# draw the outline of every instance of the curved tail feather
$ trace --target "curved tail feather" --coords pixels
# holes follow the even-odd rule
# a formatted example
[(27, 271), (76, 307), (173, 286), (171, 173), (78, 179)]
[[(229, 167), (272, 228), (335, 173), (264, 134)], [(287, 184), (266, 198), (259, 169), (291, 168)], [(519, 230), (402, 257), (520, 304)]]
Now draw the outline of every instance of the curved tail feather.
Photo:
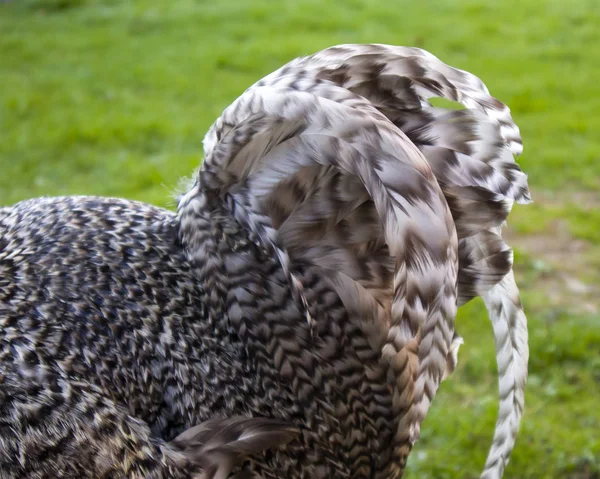
[[(320, 265), (353, 319), (361, 324), (373, 348), (381, 351), (395, 377), (398, 457), (405, 460), (441, 379), (453, 371), (461, 338), (453, 332), (454, 307), (482, 295), (489, 309), (497, 344), (500, 383), (515, 385), (510, 395), (501, 390), (501, 409), (484, 477), (500, 477), (511, 452), (522, 411), (522, 400), (527, 367), (525, 315), (495, 305), (510, 302), (518, 291), (512, 282), (512, 252), (499, 235), (514, 202), (529, 203), (528, 179), (513, 159), (523, 151), (520, 134), (506, 106), (491, 96), (480, 78), (447, 65), (421, 49), (380, 45), (340, 45), (307, 57), (296, 59), (249, 88), (213, 125), (204, 139), (206, 159), (199, 178), (203, 189), (226, 198), (234, 214), (263, 247), (269, 248), (279, 259), (309, 322), (313, 319), (293, 269), (303, 262)], [(441, 97), (464, 104), (466, 110), (449, 110), (432, 107), (429, 98)], [(505, 422), (507, 417), (514, 439), (500, 440)], [(458, 236), (458, 272), (456, 268), (455, 230)], [(453, 220), (448, 224), (448, 208)]]
[[(504, 345), (497, 353), (500, 384), (513, 383), (515, 390), (507, 396), (501, 389), (501, 410), (483, 477), (500, 477), (513, 446), (523, 407), (528, 355), (524, 352), (527, 346), (526, 319), (522, 311), (516, 316), (520, 321), (508, 321), (497, 307), (490, 307), (489, 298), (510, 303), (512, 297), (519, 294), (513, 278), (511, 288), (502, 285), (512, 277), (512, 252), (502, 239), (500, 230), (515, 202), (526, 203), (531, 202), (526, 177), (513, 159), (522, 152), (522, 142), (518, 128), (512, 119), (509, 108), (491, 96), (485, 84), (474, 75), (448, 66), (431, 54), (420, 49), (382, 45), (340, 45), (290, 63), (261, 81), (257, 85), (280, 84), (292, 81), (312, 89), (311, 81), (330, 81), (365, 98), (405, 133), (422, 152), (431, 166), (453, 214), (459, 239), (458, 305), (462, 304), (477, 296), (483, 296), (488, 307), (497, 343)], [(432, 107), (428, 98), (440, 97), (459, 102), (468, 109), (450, 110)], [(510, 424), (512, 435), (502, 442), (503, 425)], [(508, 344), (499, 326), (506, 323), (511, 340)], [(512, 357), (511, 367), (507, 367), (508, 357)], [(452, 349), (457, 352), (460, 341)], [(449, 358), (449, 366), (456, 363)]]
[(525, 399), (524, 394), (527, 377), (527, 368), (529, 352), (528, 343), (527, 319), (520, 303), (519, 291), (514, 279), (514, 275), (511, 270), (502, 280), (491, 288), (483, 297), (491, 318), (494, 330), (499, 378), (500, 407), (491, 450), (486, 461), (484, 472), (481, 477), (485, 479), (497, 479), (501, 478), (515, 443), (523, 412)]
[(405, 135), (363, 99), (335, 85), (323, 85), (318, 94), (286, 88), (257, 87), (248, 91), (226, 111), (209, 133), (206, 148), (207, 155), (200, 176), (200, 189), (225, 199), (234, 215), (262, 245), (276, 255), (298, 295), (303, 293), (293, 273), (294, 266), (308, 263), (324, 269), (323, 276), (338, 294), (350, 316), (363, 330), (390, 370), (394, 393), (393, 407), (396, 420), (396, 462), (386, 476), (396, 477), (419, 433), (419, 426), (424, 416), (421, 405), (430, 401), (442, 378), (451, 341), (456, 308), (457, 240), (451, 213), (427, 162)]

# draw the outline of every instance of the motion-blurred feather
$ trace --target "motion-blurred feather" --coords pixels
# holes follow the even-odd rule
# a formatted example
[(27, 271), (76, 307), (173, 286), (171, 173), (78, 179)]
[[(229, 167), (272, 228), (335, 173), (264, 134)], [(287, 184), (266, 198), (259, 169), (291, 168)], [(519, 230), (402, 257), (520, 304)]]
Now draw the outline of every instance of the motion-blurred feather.
[[(500, 477), (509, 458), (521, 418), (527, 366), (527, 328), (512, 274), (512, 253), (499, 234), (514, 202), (529, 202), (526, 178), (512, 158), (522, 150), (520, 135), (507, 107), (491, 96), (479, 78), (450, 67), (423, 50), (382, 45), (341, 45), (295, 60), (253, 85), (223, 112), (204, 138), (205, 160), (193, 183), (181, 197), (176, 214), (130, 201), (84, 197), (30, 200), (0, 211), (0, 425), (0, 464), (8, 477), (37, 473), (65, 477), (118, 476), (223, 478), (233, 472), (237, 478), (316, 477), (399, 478), (439, 384), (455, 369), (462, 339), (453, 328), (457, 305), (483, 295), (494, 327), (501, 391), (500, 414), (483, 478)], [(440, 96), (464, 104), (465, 110), (435, 109), (427, 99)]]

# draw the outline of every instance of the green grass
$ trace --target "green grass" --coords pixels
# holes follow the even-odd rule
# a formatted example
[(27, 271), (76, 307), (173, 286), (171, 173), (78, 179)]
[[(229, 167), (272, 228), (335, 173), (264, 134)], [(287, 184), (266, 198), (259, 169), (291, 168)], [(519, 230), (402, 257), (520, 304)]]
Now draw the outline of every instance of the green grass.
[[(600, 4), (597, 0), (549, 1), (426, 0), (417, 2), (378, 0), (323, 2), (316, 0), (130, 1), (54, 0), (14, 0), (0, 4), (0, 205), (39, 195), (92, 194), (120, 196), (172, 207), (172, 193), (182, 176), (189, 176), (202, 160), (202, 135), (222, 110), (253, 82), (294, 57), (343, 42), (375, 42), (422, 46), (451, 64), (471, 71), (483, 78), (494, 95), (510, 105), (524, 137), (525, 153), (520, 163), (528, 174), (537, 204), (516, 208), (511, 221), (519, 266), (517, 273), (530, 322), (531, 360), (526, 415), (507, 478), (600, 478), (600, 328), (598, 290), (600, 279), (600, 51)], [(494, 426), (497, 398), (492, 333), (481, 302), (476, 301), (461, 310), (456, 324), (465, 339), (456, 373), (443, 385), (423, 428), (423, 436), (411, 458), (407, 478), (475, 478), (483, 465)], [(563, 281), (566, 274), (591, 288), (587, 293), (570, 292)]]

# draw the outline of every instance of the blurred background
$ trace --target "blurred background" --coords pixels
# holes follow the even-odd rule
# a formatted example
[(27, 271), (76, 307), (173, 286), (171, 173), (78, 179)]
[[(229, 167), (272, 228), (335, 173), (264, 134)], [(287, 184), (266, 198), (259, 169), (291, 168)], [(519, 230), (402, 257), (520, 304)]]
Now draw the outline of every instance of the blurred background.
[[(525, 152), (519, 163), (529, 176), (535, 204), (516, 207), (509, 219), (508, 241), (516, 250), (516, 269), (530, 326), (531, 359), (526, 414), (506, 478), (550, 478), (591, 479), (600, 477), (600, 8), (599, 0), (509, 0), (501, 2), (478, 0), (423, 0), (416, 2), (381, 0), (211, 0), (96, 1), (92, 0), (1, 0), (0, 5), (0, 206), (39, 195), (85, 194), (119, 196), (174, 208), (173, 194), (183, 176), (189, 177), (202, 160), (202, 136), (221, 111), (252, 83), (297, 56), (308, 54), (335, 44), (372, 42), (416, 46), (429, 50), (445, 62), (480, 75), (495, 96), (510, 106), (524, 138)], [(460, 310), (456, 326), (465, 339), (456, 373), (442, 385), (410, 460), (406, 478), (477, 478), (491, 441), (497, 409), (496, 371), (492, 330), (482, 303), (478, 299)]]

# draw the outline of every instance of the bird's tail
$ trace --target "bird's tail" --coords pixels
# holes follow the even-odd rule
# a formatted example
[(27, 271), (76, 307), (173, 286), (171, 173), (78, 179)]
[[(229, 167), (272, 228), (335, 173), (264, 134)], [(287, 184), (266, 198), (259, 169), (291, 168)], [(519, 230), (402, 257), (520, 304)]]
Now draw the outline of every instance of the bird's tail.
[[(298, 88), (319, 88), (310, 85), (315, 81), (332, 82), (366, 99), (404, 132), (423, 154), (430, 165), (451, 209), (459, 239), (458, 306), (477, 296), (482, 296), (489, 312), (495, 335), (499, 382), (500, 406), (493, 442), (482, 477), (488, 479), (501, 477), (515, 442), (523, 410), (528, 358), (527, 322), (519, 300), (519, 291), (512, 272), (513, 253), (501, 238), (501, 227), (505, 222), (514, 202), (527, 203), (531, 202), (526, 177), (513, 158), (522, 153), (522, 143), (519, 130), (512, 118), (508, 107), (490, 95), (484, 83), (474, 75), (448, 66), (431, 54), (421, 49), (380, 45), (340, 45), (292, 62), (258, 83), (283, 86), (293, 84)], [(440, 97), (462, 104), (464, 109), (435, 108), (428, 100), (434, 97)], [(455, 354), (463, 340), (456, 334), (450, 352)], [(448, 356), (448, 368), (452, 369), (457, 362)]]
[[(510, 351), (512, 368), (499, 368), (502, 399), (501, 414), (486, 474), (500, 475), (515, 440), (501, 431), (506, 423), (516, 432), (522, 410), (522, 391), (526, 366), (526, 341), (523, 337), (523, 315), (514, 315), (514, 308), (497, 308), (519, 292), (505, 278), (511, 278), (512, 254), (498, 233), (514, 202), (529, 202), (526, 178), (512, 158), (521, 151), (521, 138), (506, 106), (490, 96), (482, 81), (468, 73), (453, 69), (423, 50), (379, 45), (342, 45), (293, 61), (248, 89), (212, 126), (205, 139), (205, 159), (196, 188), (179, 203), (181, 216), (196, 192), (221, 199), (254, 240), (277, 256), (311, 327), (314, 319), (296, 268), (307, 263), (322, 269), (323, 275), (342, 300), (351, 321), (359, 325), (388, 368), (394, 392), (392, 407), (395, 419), (395, 456), (400, 464), (384, 472), (385, 477), (398, 477), (441, 379), (453, 368), (460, 339), (453, 334), (456, 305), (485, 294), (497, 339), (499, 366), (505, 365)], [(428, 98), (441, 96), (464, 104), (465, 110), (449, 110), (432, 107)], [(515, 355), (516, 344), (504, 338), (515, 338), (523, 354)]]
[[(398, 477), (419, 431), (424, 404), (429, 404), (444, 374), (454, 328), (458, 260), (456, 232), (449, 207), (427, 161), (415, 145), (369, 101), (331, 82), (314, 79), (312, 86), (259, 84), (246, 92), (227, 109), (205, 137), (205, 160), (200, 172), (197, 192), (224, 203), (257, 243), (277, 257), (312, 330), (316, 327), (313, 306), (307, 299), (313, 287), (302, 283), (298, 270), (307, 265), (320, 271), (319, 278), (335, 291), (345, 307), (349, 322), (362, 330), (368, 342), (361, 352), (352, 344), (360, 358), (371, 355), (364, 348), (376, 352), (391, 386), (394, 398), (388, 403), (387, 394), (375, 395), (374, 411), (392, 418), (395, 431), (392, 447), (394, 459), (381, 466), (382, 477)], [(180, 215), (184, 218), (186, 205), (192, 202), (189, 194), (181, 200)]]

